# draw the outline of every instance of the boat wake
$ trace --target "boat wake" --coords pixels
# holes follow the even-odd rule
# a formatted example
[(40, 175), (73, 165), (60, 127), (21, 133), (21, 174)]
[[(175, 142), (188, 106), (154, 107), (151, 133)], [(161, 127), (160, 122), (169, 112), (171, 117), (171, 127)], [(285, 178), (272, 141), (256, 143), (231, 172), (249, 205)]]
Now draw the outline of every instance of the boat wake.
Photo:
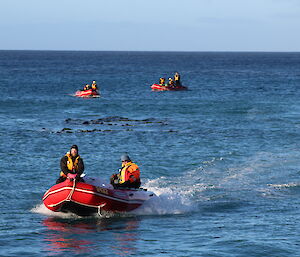
[(156, 196), (145, 202), (142, 206), (135, 210), (131, 212), (132, 214), (143, 215), (158, 215), (177, 214), (181, 214), (189, 212), (192, 212), (195, 208), (189, 194), (186, 194), (186, 192), (180, 188), (175, 187), (165, 187), (164, 183), (160, 183), (166, 178), (161, 178), (159, 179), (151, 180), (145, 183), (145, 187), (150, 191), (155, 192)]

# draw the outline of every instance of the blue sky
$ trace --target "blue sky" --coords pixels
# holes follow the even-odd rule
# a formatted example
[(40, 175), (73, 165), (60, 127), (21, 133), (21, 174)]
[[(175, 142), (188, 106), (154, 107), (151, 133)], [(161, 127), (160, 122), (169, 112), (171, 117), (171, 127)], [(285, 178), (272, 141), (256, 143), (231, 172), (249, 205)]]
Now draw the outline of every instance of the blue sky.
[(300, 51), (300, 0), (171, 0), (45, 0), (0, 0), (0, 49), (7, 50), (97, 50), (161, 51)]

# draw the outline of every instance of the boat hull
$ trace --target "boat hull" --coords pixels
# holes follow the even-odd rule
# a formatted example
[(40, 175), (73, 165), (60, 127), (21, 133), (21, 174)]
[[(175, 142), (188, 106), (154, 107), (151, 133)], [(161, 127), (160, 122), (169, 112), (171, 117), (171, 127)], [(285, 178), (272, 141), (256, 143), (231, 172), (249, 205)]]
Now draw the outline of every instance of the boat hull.
[(81, 90), (76, 91), (75, 96), (78, 97), (99, 97), (100, 95), (98, 91), (96, 90), (88, 89), (90, 90), (85, 90), (79, 91)]
[(44, 205), (49, 209), (56, 212), (70, 212), (82, 216), (87, 216), (104, 211), (107, 212), (129, 212), (141, 206), (145, 201), (150, 199), (154, 194), (151, 192), (146, 191), (142, 189), (114, 189), (110, 184), (106, 184), (96, 179), (91, 178), (87, 178), (85, 183), (81, 182), (72, 181), (68, 179), (67, 180), (52, 187), (44, 194), (43, 201)]
[(153, 84), (151, 87), (152, 91), (178, 91), (187, 90), (187, 87), (183, 86), (174, 86), (176, 87), (165, 86), (158, 84)]

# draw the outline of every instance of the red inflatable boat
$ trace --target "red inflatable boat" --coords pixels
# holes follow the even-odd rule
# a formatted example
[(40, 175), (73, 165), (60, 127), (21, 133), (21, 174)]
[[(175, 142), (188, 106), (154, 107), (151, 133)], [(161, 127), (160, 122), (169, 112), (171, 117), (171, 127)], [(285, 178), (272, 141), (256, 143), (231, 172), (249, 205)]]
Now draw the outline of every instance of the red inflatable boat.
[(82, 91), (80, 90), (76, 91), (75, 96), (80, 97), (99, 97), (100, 95), (98, 91), (96, 90), (88, 89), (90, 90), (82, 90)]
[(54, 185), (47, 191), (45, 193), (43, 197), (43, 204), (49, 209), (56, 212), (69, 212), (74, 213), (80, 216), (87, 216), (97, 214), (101, 215), (102, 211), (107, 212), (129, 212), (141, 206), (146, 201), (153, 197), (155, 194), (145, 189), (114, 189), (112, 185), (103, 183), (102, 179), (84, 177), (84, 182), (77, 182), (74, 180), (67, 178), (64, 182)]
[(153, 84), (151, 87), (152, 91), (174, 91), (187, 90), (187, 87), (183, 86), (173, 86), (173, 87), (166, 85), (157, 84)]

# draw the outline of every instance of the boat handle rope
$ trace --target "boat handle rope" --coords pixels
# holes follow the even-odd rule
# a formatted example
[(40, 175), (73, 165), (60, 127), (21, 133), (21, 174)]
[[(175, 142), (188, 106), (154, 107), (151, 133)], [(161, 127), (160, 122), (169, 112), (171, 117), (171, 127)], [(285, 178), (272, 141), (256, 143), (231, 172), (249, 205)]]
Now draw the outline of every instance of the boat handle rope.
[(66, 199), (66, 201), (70, 201), (73, 194), (75, 190), (76, 183), (76, 179), (74, 177), (73, 181), (73, 185), (72, 189)]

